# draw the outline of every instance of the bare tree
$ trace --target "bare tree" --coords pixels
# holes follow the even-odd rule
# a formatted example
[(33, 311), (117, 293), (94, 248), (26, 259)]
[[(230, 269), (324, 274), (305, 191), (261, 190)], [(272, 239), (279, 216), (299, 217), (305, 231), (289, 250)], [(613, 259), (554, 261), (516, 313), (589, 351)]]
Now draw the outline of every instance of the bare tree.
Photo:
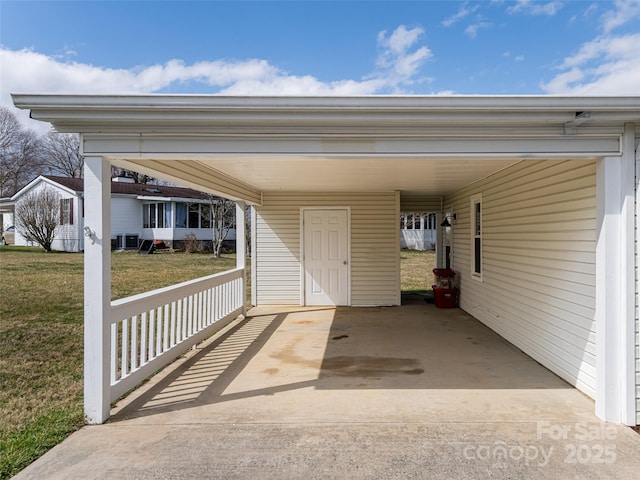
[(45, 169), (40, 150), (40, 144), (38, 136), (34, 131), (23, 128), (13, 113), (3, 106), (0, 110), (0, 197), (12, 195), (38, 175), (44, 173)]
[(29, 193), (16, 204), (15, 209), (15, 216), (16, 228), (25, 239), (37, 243), (47, 252), (51, 252), (51, 247), (56, 234), (56, 230), (60, 217), (60, 202), (58, 194), (54, 190), (46, 188), (38, 191)]
[(0, 151), (6, 150), (11, 144), (15, 136), (22, 128), (14, 114), (8, 109), (3, 106), (0, 110)]
[(218, 258), (221, 253), (224, 240), (228, 237), (229, 231), (235, 227), (235, 202), (223, 198), (208, 194), (209, 205), (211, 218), (211, 225), (213, 237), (213, 251), (214, 257)]
[(84, 158), (80, 153), (79, 137), (75, 134), (66, 134), (51, 132), (44, 137), (41, 142), (41, 151), (47, 166), (50, 172), (73, 178), (82, 178), (83, 172)]

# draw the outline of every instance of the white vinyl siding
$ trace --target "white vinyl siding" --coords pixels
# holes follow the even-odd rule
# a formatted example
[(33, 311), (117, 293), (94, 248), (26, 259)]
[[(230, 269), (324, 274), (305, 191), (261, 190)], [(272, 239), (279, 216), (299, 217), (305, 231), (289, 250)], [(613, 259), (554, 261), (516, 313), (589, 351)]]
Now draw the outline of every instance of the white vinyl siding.
[[(447, 198), (445, 204), (451, 204), (457, 216), (453, 229), (453, 267), (458, 272), (461, 292), (460, 305), (465, 310), (542, 364), (591, 397), (595, 395), (596, 380), (595, 365), (595, 259), (596, 233), (596, 176), (595, 161), (559, 161), (523, 161), (473, 184)], [(471, 196), (482, 193), (482, 282), (471, 280)]]
[(400, 305), (399, 264), (399, 200), (396, 192), (368, 193), (311, 193), (297, 192), (281, 193), (264, 193), (262, 206), (256, 207), (256, 232), (255, 261), (256, 301), (257, 305), (274, 304), (301, 305), (300, 207), (327, 207), (338, 206), (351, 208), (351, 305)]
[[(81, 236), (82, 224), (82, 204), (80, 198), (66, 189), (59, 188), (44, 182), (39, 182), (31, 189), (25, 193), (25, 195), (31, 192), (38, 192), (44, 189), (54, 190), (60, 199), (67, 199), (67, 208), (68, 214), (73, 214), (73, 221), (69, 216), (64, 220), (68, 223), (60, 224), (62, 218), (63, 212), (59, 211), (58, 216), (55, 237), (52, 243), (52, 249), (57, 251), (80, 252), (83, 248), (83, 237)], [(36, 246), (35, 242), (27, 241), (20, 232), (20, 228), (16, 228), (15, 244), (19, 246)], [(66, 202), (59, 202), (60, 207)], [(21, 200), (17, 198), (17, 203)]]
[(131, 196), (117, 196), (113, 195), (111, 199), (111, 224), (112, 226), (111, 237), (114, 238), (118, 235), (136, 235), (141, 236), (142, 230), (142, 202)]

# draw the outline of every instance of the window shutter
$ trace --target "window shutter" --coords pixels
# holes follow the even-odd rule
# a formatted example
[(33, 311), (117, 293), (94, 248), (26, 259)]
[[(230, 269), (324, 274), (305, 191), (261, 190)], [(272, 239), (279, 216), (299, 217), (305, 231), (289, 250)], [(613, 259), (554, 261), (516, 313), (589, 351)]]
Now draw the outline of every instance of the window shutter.
[(72, 198), (68, 199), (69, 203), (69, 224), (72, 225), (73, 225), (74, 221), (73, 210), (74, 200), (75, 199)]
[(59, 209), (59, 224), (62, 225), (63, 225), (64, 217), (64, 201), (65, 200), (61, 199), (59, 201), (60, 204)]

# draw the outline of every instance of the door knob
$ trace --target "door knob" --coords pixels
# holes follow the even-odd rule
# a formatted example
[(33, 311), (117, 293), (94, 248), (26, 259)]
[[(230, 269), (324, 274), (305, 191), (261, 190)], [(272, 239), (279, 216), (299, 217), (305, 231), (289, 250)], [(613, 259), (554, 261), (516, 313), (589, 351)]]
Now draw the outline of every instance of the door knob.
[(347, 265), (348, 262), (345, 260), (344, 262), (343, 260), (343, 265)]

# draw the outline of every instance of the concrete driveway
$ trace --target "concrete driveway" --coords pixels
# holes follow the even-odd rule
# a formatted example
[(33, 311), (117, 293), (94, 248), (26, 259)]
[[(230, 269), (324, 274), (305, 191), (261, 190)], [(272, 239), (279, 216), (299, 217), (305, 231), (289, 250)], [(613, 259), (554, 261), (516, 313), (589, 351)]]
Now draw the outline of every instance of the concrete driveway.
[(421, 301), (400, 307), (378, 308), (254, 308), (246, 320), (237, 321), (120, 402), (108, 424), (83, 428), (25, 470), (16, 478), (81, 479), (95, 478), (140, 479), (222, 478), (226, 479), (363, 478), (534, 478), (637, 479), (640, 471), (640, 435), (625, 427), (601, 423), (596, 418), (592, 401), (469, 316), (459, 310), (440, 310)]

